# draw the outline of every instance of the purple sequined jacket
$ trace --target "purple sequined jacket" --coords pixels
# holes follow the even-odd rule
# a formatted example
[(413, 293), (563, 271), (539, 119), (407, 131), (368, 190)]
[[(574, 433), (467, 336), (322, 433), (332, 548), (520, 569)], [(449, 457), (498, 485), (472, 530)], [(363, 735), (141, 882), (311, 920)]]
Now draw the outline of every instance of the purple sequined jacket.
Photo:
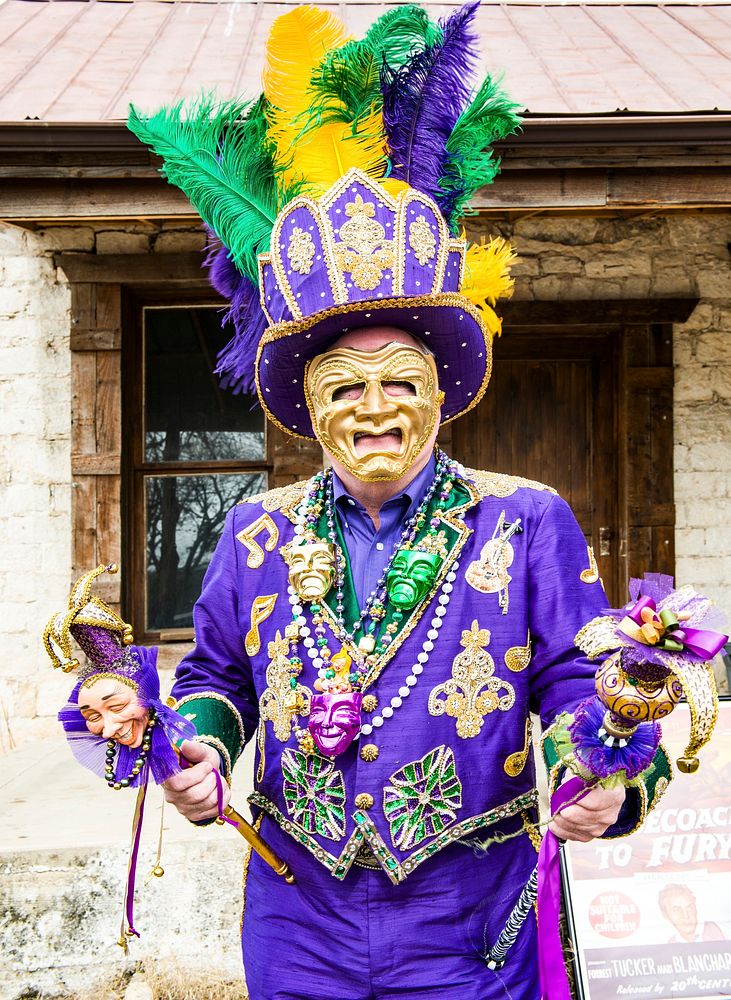
[[(573, 645), (577, 630), (606, 607), (606, 597), (584, 537), (568, 505), (549, 488), (520, 478), (470, 471), (460, 484), (455, 505), (442, 517), (447, 555), (433, 591), (408, 619), (365, 694), (375, 696), (364, 719), (373, 729), (333, 759), (301, 752), (285, 704), (289, 683), (285, 629), (291, 619), (287, 566), (279, 549), (293, 538), (295, 511), (307, 484), (295, 484), (239, 504), (230, 513), (194, 612), (196, 646), (180, 665), (173, 693), (204, 739), (218, 748), (228, 771), (246, 741), (256, 737), (255, 789), (250, 801), (255, 812), (263, 810), (337, 878), (344, 878), (356, 857), (374, 859), (396, 883), (445, 846), (514, 817), (529, 816), (537, 801), (529, 715), (538, 712), (544, 726), (593, 692), (595, 669)], [(307, 655), (298, 681), (305, 694), (312, 691), (316, 672)]]

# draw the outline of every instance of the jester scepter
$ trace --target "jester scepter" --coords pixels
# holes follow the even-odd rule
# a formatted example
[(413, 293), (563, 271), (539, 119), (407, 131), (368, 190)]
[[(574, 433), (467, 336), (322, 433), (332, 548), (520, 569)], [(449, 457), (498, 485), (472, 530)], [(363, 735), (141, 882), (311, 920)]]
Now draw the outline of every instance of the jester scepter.
[[(127, 938), (140, 935), (134, 925), (133, 910), (135, 877), (147, 789), (150, 778), (160, 785), (188, 765), (178, 748), (184, 741), (196, 739), (195, 725), (160, 699), (160, 681), (157, 669), (157, 649), (133, 645), (132, 629), (104, 601), (92, 593), (94, 581), (104, 573), (117, 573), (117, 565), (101, 565), (81, 577), (72, 589), (67, 610), (52, 616), (43, 633), (44, 644), (53, 666), (67, 672), (78, 671), (78, 680), (58, 716), (73, 755), (84, 766), (106, 780), (109, 789), (137, 788), (137, 793), (123, 915), (119, 943), (126, 951)], [(245, 819), (230, 806), (223, 807), (222, 780), (216, 771), (220, 822), (234, 826), (262, 858), (289, 883), (295, 881), (288, 866), (280, 860)], [(87, 657), (83, 668), (73, 650), (72, 637)], [(151, 873), (159, 878), (164, 873), (158, 859)]]
[[(576, 635), (576, 646), (591, 659), (604, 657), (596, 673), (595, 694), (579, 704), (573, 713), (563, 713), (543, 736), (543, 749), (548, 768), (551, 811), (554, 817), (597, 784), (607, 788), (619, 785), (643, 795), (651, 785), (656, 801), (672, 777), (671, 765), (661, 745), (661, 720), (669, 715), (684, 696), (691, 712), (688, 744), (676, 763), (682, 774), (693, 774), (699, 769), (698, 751), (710, 740), (717, 717), (718, 699), (711, 663), (730, 637), (717, 630), (723, 618), (710, 601), (688, 586), (674, 589), (672, 576), (648, 573), (642, 578), (629, 581), (630, 603), (590, 620)], [(539, 923), (539, 963), (542, 1000), (570, 1000), (559, 935), (559, 841), (550, 828), (542, 843), (538, 863), (504, 929), (486, 957), (491, 968), (500, 968), (530, 907), (537, 898)]]

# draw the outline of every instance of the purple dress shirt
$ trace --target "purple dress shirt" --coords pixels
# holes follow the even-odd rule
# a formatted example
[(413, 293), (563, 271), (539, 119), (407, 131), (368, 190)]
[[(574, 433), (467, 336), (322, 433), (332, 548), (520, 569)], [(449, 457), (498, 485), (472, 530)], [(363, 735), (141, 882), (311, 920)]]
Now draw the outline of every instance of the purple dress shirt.
[(362, 504), (349, 494), (340, 479), (333, 472), (333, 494), (337, 513), (348, 553), (353, 580), (360, 608), (364, 607), (369, 596), (376, 586), (401, 537), (406, 522), (416, 511), (433, 480), (436, 473), (436, 459), (432, 456), (429, 462), (403, 490), (385, 502), (380, 509), (380, 523), (377, 529)]

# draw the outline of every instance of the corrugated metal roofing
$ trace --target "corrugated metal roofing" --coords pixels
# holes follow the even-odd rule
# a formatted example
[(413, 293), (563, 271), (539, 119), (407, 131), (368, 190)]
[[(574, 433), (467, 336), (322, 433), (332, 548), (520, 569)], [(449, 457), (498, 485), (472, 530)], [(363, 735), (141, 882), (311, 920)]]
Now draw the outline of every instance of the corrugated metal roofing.
[[(103, 122), (124, 118), (130, 100), (146, 110), (211, 87), (226, 96), (253, 95), (259, 91), (264, 42), (272, 21), (292, 6), (284, 3), (240, 2), (77, 0), (0, 0), (0, 121), (9, 122), (35, 118), (50, 122)], [(731, 109), (731, 4), (637, 4), (512, 2), (482, 5), (477, 20), (486, 65), (494, 73), (503, 72), (508, 91), (533, 114), (611, 114), (621, 109), (638, 112), (689, 112)], [(389, 4), (357, 3), (321, 4), (337, 11), (354, 34), (361, 35)], [(434, 17), (451, 11), (450, 5), (429, 5)]]

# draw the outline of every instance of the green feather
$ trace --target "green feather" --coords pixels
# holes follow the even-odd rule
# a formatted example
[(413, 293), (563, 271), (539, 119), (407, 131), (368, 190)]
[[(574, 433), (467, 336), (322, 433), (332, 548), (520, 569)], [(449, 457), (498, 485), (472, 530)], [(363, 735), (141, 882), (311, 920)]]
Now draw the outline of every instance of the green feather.
[(227, 248), (234, 263), (254, 284), (258, 283), (257, 254), (268, 250), (271, 232), (281, 199), (289, 201), (290, 193), (280, 190), (267, 133), (266, 106), (263, 98), (250, 102), (232, 101), (220, 103), (208, 94), (187, 105), (181, 101), (146, 118), (131, 104), (128, 126), (137, 137), (163, 159), (162, 173), (168, 181), (181, 189), (204, 220)]
[(384, 62), (394, 69), (400, 68), (414, 53), (428, 47), (442, 30), (430, 20), (427, 12), (415, 4), (407, 4), (388, 11), (373, 24), (363, 39), (350, 41), (340, 48), (327, 53), (314, 73), (311, 82), (313, 100), (305, 131), (309, 131), (322, 125), (334, 123), (350, 125), (355, 135), (362, 120), (379, 111), (382, 105), (380, 77)]
[(447, 220), (453, 233), (458, 231), (458, 221), (465, 213), (468, 203), (477, 189), (492, 182), (499, 170), (500, 162), (489, 145), (509, 135), (519, 127), (521, 120), (515, 110), (520, 106), (512, 101), (501, 89), (499, 83), (488, 76), (481, 85), (471, 102), (458, 119), (446, 144), (448, 159), (446, 170), (440, 180), (440, 186), (454, 195), (454, 206)]

